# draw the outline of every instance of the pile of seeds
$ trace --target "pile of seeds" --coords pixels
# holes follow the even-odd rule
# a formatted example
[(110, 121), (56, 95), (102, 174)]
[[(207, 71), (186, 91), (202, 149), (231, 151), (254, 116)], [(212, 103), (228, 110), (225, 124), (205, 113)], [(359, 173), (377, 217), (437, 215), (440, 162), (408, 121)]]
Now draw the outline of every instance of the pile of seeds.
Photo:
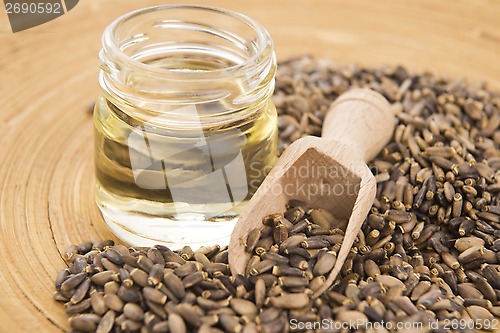
[[(280, 149), (284, 149), (293, 141), (305, 135), (320, 135), (322, 120), (332, 100), (351, 87), (367, 87), (382, 93), (392, 104), (399, 121), (392, 140), (377, 158), (369, 164), (377, 180), (377, 197), (334, 287), (317, 299), (311, 297), (335, 262), (343, 233), (341, 229), (328, 229), (323, 215), (302, 203), (290, 202), (285, 213), (266, 217), (263, 231), (250, 232), (246, 250), (253, 254), (245, 276), (231, 277), (227, 264), (227, 249), (216, 246), (192, 251), (188, 247), (176, 252), (160, 246), (148, 249), (129, 249), (106, 241), (71, 246), (66, 253), (69, 267), (57, 276), (55, 299), (66, 303), (71, 325), (75, 332), (181, 332), (190, 331), (213, 332), (282, 332), (287, 330), (349, 332), (337, 323), (359, 322), (356, 332), (431, 332), (464, 332), (472, 332), (479, 328), (491, 331), (500, 330), (500, 199), (500, 93), (491, 91), (483, 84), (468, 84), (460, 80), (442, 79), (428, 73), (418, 75), (409, 73), (402, 66), (368, 69), (351, 66), (342, 67), (304, 57), (281, 64), (278, 70), (274, 100), (279, 112)], [(422, 321), (422, 327), (411, 330), (405, 325)], [(395, 329), (398, 321), (403, 328)]]
[[(188, 246), (176, 252), (162, 246), (145, 249), (126, 248), (109, 240), (96, 243), (87, 242), (69, 247), (65, 254), (67, 261), (71, 263), (68, 269), (61, 271), (56, 280), (56, 300), (66, 302), (66, 312), (71, 315), (70, 324), (75, 331), (88, 332), (184, 332), (188, 331), (217, 332), (282, 332), (290, 319), (302, 321), (315, 318), (310, 297), (314, 291), (324, 283), (326, 274), (332, 269), (343, 238), (343, 231), (339, 229), (325, 229), (313, 219), (319, 213), (314, 210), (306, 210), (296, 202), (291, 202), (285, 218), (282, 213), (266, 217), (264, 230), (257, 229), (249, 234), (247, 251), (254, 254), (247, 267), (247, 274), (229, 277), (228, 250), (219, 246), (203, 247), (193, 252)], [(320, 224), (326, 222), (319, 217)]]

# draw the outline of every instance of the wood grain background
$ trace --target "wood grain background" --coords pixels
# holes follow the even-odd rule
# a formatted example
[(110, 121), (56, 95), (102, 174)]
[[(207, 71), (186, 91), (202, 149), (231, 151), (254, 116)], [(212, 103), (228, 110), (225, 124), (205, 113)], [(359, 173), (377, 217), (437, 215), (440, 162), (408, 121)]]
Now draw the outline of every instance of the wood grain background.
[[(36, 28), (14, 34), (10, 30), (4, 8), (0, 8), (0, 294), (0, 332), (57, 332), (69, 329), (63, 307), (52, 300), (53, 281), (58, 271), (65, 266), (60, 254), (68, 244), (92, 238), (112, 237), (102, 220), (93, 200), (93, 140), (92, 123), (88, 108), (99, 92), (97, 81), (97, 54), (103, 29), (117, 16), (134, 9), (171, 1), (83, 0), (68, 14)], [(373, 66), (398, 63), (417, 70), (430, 70), (446, 75), (464, 77), (474, 80), (485, 80), (500, 88), (500, 1), (494, 0), (419, 0), (287, 1), (257, 0), (240, 3), (220, 0), (203, 3), (239, 11), (259, 21), (268, 28), (275, 41), (275, 48), (279, 59), (308, 54), (331, 59), (339, 63), (354, 63)]]

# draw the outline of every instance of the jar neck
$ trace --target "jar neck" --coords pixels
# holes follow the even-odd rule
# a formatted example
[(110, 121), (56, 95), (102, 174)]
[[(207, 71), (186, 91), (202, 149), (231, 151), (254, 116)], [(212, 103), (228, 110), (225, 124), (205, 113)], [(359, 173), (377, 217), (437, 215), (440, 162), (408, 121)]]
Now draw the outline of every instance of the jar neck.
[[(130, 116), (150, 121), (158, 116), (162, 123), (185, 124), (192, 121), (196, 123), (222, 123), (249, 116), (267, 101), (273, 92), (276, 63), (272, 41), (266, 30), (256, 22), (242, 15), (209, 7), (180, 5), (147, 8), (124, 15), (112, 23), (104, 32), (102, 49), (99, 54), (99, 62), (101, 69), (99, 81), (105, 97)], [(193, 109), (198, 115), (198, 120), (192, 117)]]

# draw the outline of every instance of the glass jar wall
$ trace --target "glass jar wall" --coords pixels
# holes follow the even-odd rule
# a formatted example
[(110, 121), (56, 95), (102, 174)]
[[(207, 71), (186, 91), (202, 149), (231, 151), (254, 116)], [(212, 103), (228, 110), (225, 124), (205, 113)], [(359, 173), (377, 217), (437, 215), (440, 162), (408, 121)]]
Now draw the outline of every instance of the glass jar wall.
[(277, 114), (270, 98), (273, 92), (276, 63), (271, 38), (265, 29), (253, 20), (236, 13), (209, 7), (177, 5), (147, 8), (124, 15), (111, 24), (104, 32), (102, 49), (99, 56), (101, 71), (99, 79), (102, 91), (94, 113), (95, 135), (95, 156), (97, 187), (97, 203), (107, 223), (116, 235), (134, 246), (146, 246), (160, 243), (175, 248), (186, 245), (226, 244), (237, 218), (276, 160), (277, 152)]

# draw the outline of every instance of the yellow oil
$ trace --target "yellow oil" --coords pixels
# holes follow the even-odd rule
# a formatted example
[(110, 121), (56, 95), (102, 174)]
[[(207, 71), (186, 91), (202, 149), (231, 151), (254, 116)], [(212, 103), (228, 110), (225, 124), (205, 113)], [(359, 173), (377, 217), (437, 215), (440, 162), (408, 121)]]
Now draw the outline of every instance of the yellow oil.
[[(190, 244), (195, 245), (227, 241), (236, 219), (277, 159), (277, 116), (275, 108), (271, 101), (260, 101), (240, 113), (250, 115), (244, 118), (235, 117), (234, 121), (212, 122), (193, 129), (193, 124), (183, 127), (182, 123), (174, 125), (145, 117), (147, 110), (132, 110), (129, 106), (121, 105), (111, 96), (103, 96), (97, 101), (94, 115), (95, 131), (95, 159), (97, 183), (97, 202), (108, 224), (117, 235), (134, 245), (147, 245), (162, 243), (172, 246)], [(149, 64), (173, 69), (197, 71), (211, 70), (216, 66), (224, 67), (228, 64), (199, 61), (191, 61), (187, 64), (180, 59), (153, 60)], [(212, 109), (200, 106), (195, 109), (200, 117), (209, 115)], [(237, 82), (228, 82), (228, 90), (240, 89)], [(226, 103), (222, 98), (217, 104), (218, 109)], [(141, 84), (141, 77), (134, 77), (135, 84)]]

